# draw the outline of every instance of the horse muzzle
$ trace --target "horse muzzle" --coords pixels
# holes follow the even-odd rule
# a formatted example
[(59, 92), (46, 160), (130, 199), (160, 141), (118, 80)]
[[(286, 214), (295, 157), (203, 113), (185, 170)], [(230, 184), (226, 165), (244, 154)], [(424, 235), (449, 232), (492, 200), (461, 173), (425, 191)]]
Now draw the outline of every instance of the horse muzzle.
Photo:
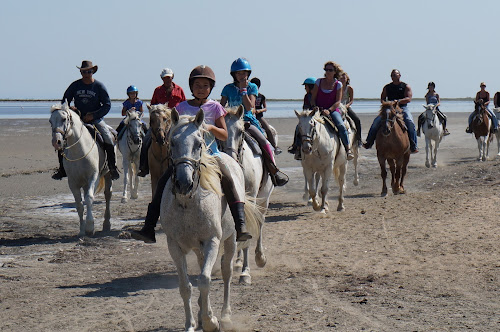
[(311, 154), (312, 152), (312, 145), (307, 143), (303, 143), (301, 148), (303, 153), (307, 155)]
[(63, 150), (64, 148), (64, 140), (63, 136), (59, 133), (55, 132), (52, 136), (52, 145), (55, 149), (56, 150)]
[(174, 193), (178, 195), (187, 197), (191, 197), (193, 192), (195, 188), (195, 184), (194, 177), (195, 179), (195, 174), (189, 166), (186, 165), (179, 170), (176, 169), (173, 184), (173, 189)]

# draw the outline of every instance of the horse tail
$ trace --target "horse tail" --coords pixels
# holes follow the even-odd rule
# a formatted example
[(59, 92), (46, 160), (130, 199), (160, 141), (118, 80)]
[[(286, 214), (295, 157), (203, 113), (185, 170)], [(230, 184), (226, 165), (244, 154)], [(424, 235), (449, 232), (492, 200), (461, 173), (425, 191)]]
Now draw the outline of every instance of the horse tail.
[(255, 240), (259, 237), (259, 235), (261, 226), (264, 222), (264, 215), (261, 207), (256, 203), (256, 199), (248, 195), (245, 195), (245, 200), (244, 209), (247, 229)]
[(97, 194), (101, 192), (105, 186), (105, 181), (104, 176), (100, 176), (98, 185), (96, 189), (95, 190), (95, 194)]

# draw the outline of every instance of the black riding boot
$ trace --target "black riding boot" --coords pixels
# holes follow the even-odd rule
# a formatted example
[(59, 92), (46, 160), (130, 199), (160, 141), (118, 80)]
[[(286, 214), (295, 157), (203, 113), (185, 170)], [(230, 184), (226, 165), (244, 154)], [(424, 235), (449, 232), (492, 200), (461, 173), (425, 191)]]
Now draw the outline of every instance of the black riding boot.
[(122, 130), (125, 125), (123, 121), (122, 121), (116, 129), (117, 134), (119, 135), (121, 130)]
[(67, 176), (67, 175), (64, 168), (63, 161), (63, 157), (61, 153), (59, 152), (58, 151), (59, 169), (52, 175), (52, 179), (59, 180), (63, 180), (61, 179)]
[(266, 150), (261, 148), (262, 152), (262, 155), (264, 159), (264, 163), (266, 167), (270, 174), (271, 179), (275, 187), (276, 186), (281, 186), (285, 185), (288, 181), (289, 180), (287, 175), (280, 171), (277, 167), (272, 158), (267, 152)]
[(106, 153), (109, 171), (110, 171), (111, 177), (112, 180), (116, 180), (119, 179), (119, 174), (117, 170), (116, 161), (116, 159), (114, 145), (106, 143), (104, 143), (104, 149)]
[(425, 120), (425, 117), (423, 113), (419, 115), (417, 123), (417, 136), (420, 137), (421, 133), (421, 128)]
[(144, 225), (142, 229), (138, 231), (131, 231), (131, 237), (137, 240), (141, 240), (147, 243), (156, 243), (155, 234), (155, 228), (157, 223), (160, 216), (161, 201), (164, 189), (168, 181), (171, 176), (173, 171), (173, 167), (171, 165), (160, 178), (158, 181), (156, 191), (152, 199), (151, 203), (149, 203), (146, 216)]
[(151, 139), (150, 132), (147, 133), (150, 133), (145, 135), (141, 149), (140, 156), (140, 160), (139, 171), (138, 176), (143, 177), (144, 177), (149, 174), (148, 152), (149, 149), (151, 145), (152, 140)]
[(248, 240), (252, 238), (251, 234), (247, 232), (246, 226), (246, 222), (244, 210), (244, 202), (237, 202), (229, 204), (230, 210), (234, 220), (236, 232), (236, 241), (244, 241)]

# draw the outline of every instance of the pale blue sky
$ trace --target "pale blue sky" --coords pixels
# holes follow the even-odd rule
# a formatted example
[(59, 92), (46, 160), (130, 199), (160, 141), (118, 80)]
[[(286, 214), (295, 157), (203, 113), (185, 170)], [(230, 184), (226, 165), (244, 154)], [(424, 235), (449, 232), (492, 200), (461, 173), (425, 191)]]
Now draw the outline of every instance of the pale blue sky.
[(76, 67), (85, 59), (91, 60), (100, 67), (95, 77), (106, 85), (112, 98), (126, 99), (126, 87), (132, 84), (138, 86), (142, 98), (150, 99), (154, 88), (162, 83), (159, 76), (162, 67), (171, 67), (175, 73), (174, 81), (182, 86), (189, 96), (188, 75), (193, 67), (202, 64), (210, 65), (217, 75), (217, 84), (211, 97), (219, 98), (223, 86), (231, 81), (229, 70), (232, 61), (238, 57), (246, 57), (251, 63), (254, 75), (262, 79), (261, 91), (269, 98), (302, 98), (305, 93), (301, 84), (307, 76), (323, 76), (323, 63), (329, 60), (337, 61), (350, 76), (356, 97), (378, 98), (384, 84), (390, 82), (390, 71), (394, 68), (401, 70), (402, 80), (410, 84), (416, 97), (424, 97), (428, 81), (434, 81), (441, 97), (467, 97), (476, 95), (481, 81), (485, 81), (491, 94), (500, 90), (499, 29), (500, 1), (429, 0), (409, 1), (380, 0), (262, 1), (244, 1), (226, 0), (218, 1), (184, 0), (170, 1), (88, 0), (84, 1), (50, 0), (1, 0), (0, 28), (3, 47), (0, 53), (0, 98), (61, 98), (68, 84), (81, 77)]

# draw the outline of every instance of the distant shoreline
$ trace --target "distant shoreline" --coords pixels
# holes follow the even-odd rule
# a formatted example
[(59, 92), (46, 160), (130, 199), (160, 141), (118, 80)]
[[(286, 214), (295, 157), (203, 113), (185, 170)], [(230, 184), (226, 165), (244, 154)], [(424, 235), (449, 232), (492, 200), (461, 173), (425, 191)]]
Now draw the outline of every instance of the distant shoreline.
[[(0, 99), (0, 102), (59, 102), (59, 99), (11, 99), (5, 98), (7, 99)], [(474, 100), (474, 97), (462, 97), (458, 98), (441, 98), (441, 101), (465, 101)], [(304, 99), (276, 99), (266, 98), (267, 101), (280, 102), (302, 102)], [(365, 101), (379, 101), (379, 98), (357, 98), (354, 100)], [(425, 98), (412, 98), (412, 101), (421, 101), (425, 100)], [(125, 100), (123, 99), (111, 99), (112, 102), (122, 102)], [(150, 99), (140, 99), (146, 102), (150, 102)]]

